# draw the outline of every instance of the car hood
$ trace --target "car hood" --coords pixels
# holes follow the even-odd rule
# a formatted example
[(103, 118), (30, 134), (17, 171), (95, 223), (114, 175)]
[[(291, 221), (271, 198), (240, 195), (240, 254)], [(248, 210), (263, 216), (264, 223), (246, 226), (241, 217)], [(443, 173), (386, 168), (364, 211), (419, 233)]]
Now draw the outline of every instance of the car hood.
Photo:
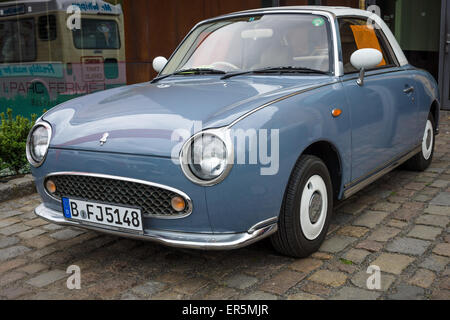
[[(328, 76), (250, 76), (221, 80), (216, 77), (190, 77), (181, 79), (161, 81), (155, 84), (144, 83), (106, 90), (71, 100), (52, 109), (44, 115), (43, 119), (51, 124), (53, 133), (50, 147), (92, 151), (126, 153), (141, 155), (151, 155), (167, 157), (178, 153), (182, 145), (182, 141), (198, 131), (208, 128), (225, 126), (252, 110), (266, 103), (296, 91), (331, 81)], [(107, 141), (101, 145), (100, 140), (108, 132)]]

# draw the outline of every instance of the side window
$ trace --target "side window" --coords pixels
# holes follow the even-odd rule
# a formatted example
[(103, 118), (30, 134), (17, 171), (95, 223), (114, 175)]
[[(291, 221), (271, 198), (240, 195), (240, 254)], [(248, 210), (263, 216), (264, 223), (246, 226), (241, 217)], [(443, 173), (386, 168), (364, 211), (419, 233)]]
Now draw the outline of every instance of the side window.
[(57, 36), (56, 17), (53, 15), (49, 15), (47, 16), (40, 16), (38, 20), (38, 28), (39, 38), (42, 40), (50, 41), (55, 40)]
[(341, 18), (339, 21), (339, 25), (344, 68), (344, 72), (347, 73), (357, 72), (358, 70), (351, 65), (350, 60), (351, 55), (357, 50), (367, 48), (371, 48), (379, 50), (383, 55), (383, 61), (375, 68), (391, 67), (396, 65), (395, 60), (390, 50), (390, 47), (381, 29), (371, 26), (373, 25), (368, 24), (366, 19), (356, 18)]
[(17, 20), (18, 19), (2, 21), (0, 23), (0, 63), (27, 62), (36, 60), (37, 53), (36, 48), (35, 26), (35, 22), (33, 18)]

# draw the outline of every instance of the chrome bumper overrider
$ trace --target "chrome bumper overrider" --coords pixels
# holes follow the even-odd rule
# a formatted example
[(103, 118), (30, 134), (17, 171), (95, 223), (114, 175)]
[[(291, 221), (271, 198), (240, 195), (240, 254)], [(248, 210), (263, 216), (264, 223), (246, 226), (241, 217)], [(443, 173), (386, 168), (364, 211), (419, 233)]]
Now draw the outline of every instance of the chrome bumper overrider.
[(82, 224), (75, 221), (66, 220), (62, 213), (48, 208), (43, 203), (35, 209), (35, 214), (43, 219), (56, 224), (84, 228), (96, 231), (124, 237), (157, 242), (169, 246), (184, 248), (211, 250), (221, 250), (241, 248), (264, 238), (272, 234), (277, 231), (277, 219), (273, 218), (259, 223), (251, 228), (247, 232), (241, 233), (204, 234), (202, 233), (188, 233), (168, 231), (144, 230), (144, 234), (135, 234), (122, 231), (108, 229), (100, 226), (95, 226)]

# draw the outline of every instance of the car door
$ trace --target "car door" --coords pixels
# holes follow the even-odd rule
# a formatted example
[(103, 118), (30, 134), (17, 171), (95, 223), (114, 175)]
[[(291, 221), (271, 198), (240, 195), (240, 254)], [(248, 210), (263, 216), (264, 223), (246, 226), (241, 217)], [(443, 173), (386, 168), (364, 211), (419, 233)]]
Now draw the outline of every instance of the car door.
[[(352, 146), (352, 181), (356, 182), (365, 178), (386, 166), (391, 161), (412, 149), (417, 140), (415, 136), (417, 132), (416, 105), (414, 86), (414, 80), (411, 72), (399, 66), (396, 57), (380, 27), (369, 25), (366, 19), (360, 18), (340, 18), (339, 23), (344, 73), (342, 81), (347, 98), (351, 114)], [(366, 71), (363, 86), (356, 83), (359, 73), (350, 63), (350, 58), (353, 52), (364, 48), (373, 48), (383, 52), (383, 59), (380, 65), (373, 69)]]

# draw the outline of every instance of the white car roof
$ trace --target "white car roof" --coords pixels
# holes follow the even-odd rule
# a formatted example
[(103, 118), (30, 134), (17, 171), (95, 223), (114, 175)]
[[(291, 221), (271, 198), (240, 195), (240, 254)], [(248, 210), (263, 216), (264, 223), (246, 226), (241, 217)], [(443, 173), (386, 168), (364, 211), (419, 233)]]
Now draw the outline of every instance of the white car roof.
[[(275, 7), (261, 8), (264, 10), (298, 10), (319, 11), (325, 11), (333, 14), (337, 16), (344, 15), (355, 13), (351, 11), (362, 11), (364, 10), (349, 8), (351, 7), (337, 6), (283, 6), (281, 7)], [(246, 10), (249, 11), (262, 10), (260, 9), (255, 9), (251, 10)]]
[(361, 16), (359, 15), (367, 16), (373, 13), (368, 11), (348, 7), (340, 6), (282, 6), (280, 7), (270, 7), (240, 11), (242, 12), (265, 11), (277, 11), (294, 10), (317, 11), (324, 11), (332, 14), (336, 16), (345, 16), (354, 15)]
[(284, 6), (282, 7), (272, 7), (249, 10), (238, 12), (239, 13), (263, 12), (290, 11), (319, 11), (326, 12), (331, 14), (338, 18), (344, 16), (352, 16), (370, 18), (374, 21), (380, 26), (382, 30), (389, 42), (395, 54), (400, 65), (401, 66), (407, 65), (409, 63), (401, 48), (391, 30), (381, 18), (377, 15), (372, 12), (363, 10), (346, 7), (332, 6)]

